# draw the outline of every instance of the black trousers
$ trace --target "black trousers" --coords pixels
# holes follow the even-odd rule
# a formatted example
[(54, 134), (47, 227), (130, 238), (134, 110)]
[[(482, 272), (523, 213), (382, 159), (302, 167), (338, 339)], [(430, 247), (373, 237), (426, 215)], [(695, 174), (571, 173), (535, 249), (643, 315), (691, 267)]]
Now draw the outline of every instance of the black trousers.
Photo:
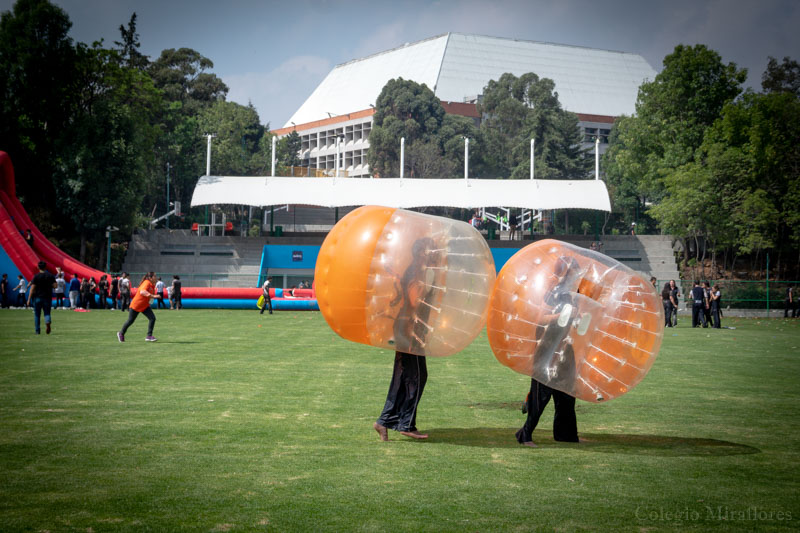
[(269, 314), (273, 314), (273, 309), (272, 307), (270, 295), (266, 292), (262, 291), (262, 295), (263, 294), (265, 299), (264, 306), (260, 311), (260, 314), (263, 314), (264, 311), (268, 306), (269, 310)]
[(702, 323), (702, 327), (707, 327), (707, 324), (705, 316), (705, 306), (702, 304), (693, 304), (692, 311), (692, 327), (698, 327)]
[(663, 300), (663, 304), (665, 315), (665, 327), (672, 327), (672, 312), (676, 312), (672, 303), (671, 300)]
[(392, 379), (383, 410), (377, 421), (382, 426), (398, 431), (413, 431), (417, 429), (415, 424), (417, 408), (427, 380), (426, 357), (401, 352), (396, 352)]
[(575, 398), (563, 392), (551, 388), (532, 379), (530, 392), (527, 399), (527, 419), (524, 425), (516, 434), (517, 441), (521, 443), (532, 441), (532, 434), (537, 425), (542, 413), (552, 397), (554, 401), (555, 411), (553, 426), (553, 434), (554, 440), (564, 442), (578, 442), (577, 425), (575, 410)]
[[(147, 307), (141, 314), (147, 317), (149, 321), (147, 335), (152, 336), (154, 327), (156, 320), (155, 314), (151, 308)], [(128, 319), (125, 323), (120, 331), (124, 335), (129, 327), (133, 324), (140, 313), (134, 310), (129, 308), (129, 315)]]

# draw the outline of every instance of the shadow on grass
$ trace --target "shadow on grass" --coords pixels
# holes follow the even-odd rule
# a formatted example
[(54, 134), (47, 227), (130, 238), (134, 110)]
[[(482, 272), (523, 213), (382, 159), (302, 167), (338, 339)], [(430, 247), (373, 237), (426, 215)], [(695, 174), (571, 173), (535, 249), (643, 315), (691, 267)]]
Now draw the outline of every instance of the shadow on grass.
[[(714, 439), (649, 435), (613, 434), (580, 434), (581, 444), (556, 442), (547, 430), (535, 430), (533, 439), (539, 449), (567, 448), (579, 451), (639, 455), (668, 456), (720, 456), (743, 455), (761, 453), (757, 448), (741, 444)], [(518, 428), (439, 428), (426, 431), (430, 435), (429, 444), (444, 443), (465, 446), (487, 447), (524, 448), (515, 440), (515, 433)]]

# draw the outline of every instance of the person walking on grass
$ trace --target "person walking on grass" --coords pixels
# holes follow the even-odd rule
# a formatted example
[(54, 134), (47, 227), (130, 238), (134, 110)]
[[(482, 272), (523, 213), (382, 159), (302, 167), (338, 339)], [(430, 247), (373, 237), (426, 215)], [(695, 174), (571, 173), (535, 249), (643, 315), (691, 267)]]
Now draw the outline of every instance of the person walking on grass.
[(27, 305), (31, 306), (31, 299), (33, 300), (34, 314), (35, 333), (40, 335), (40, 317), (43, 311), (46, 327), (46, 333), (50, 335), (51, 329), (51, 311), (53, 292), (57, 285), (55, 277), (50, 272), (46, 271), (46, 262), (40, 261), (37, 266), (39, 271), (34, 277), (31, 283), (31, 289), (27, 301)]
[(264, 298), (264, 304), (260, 311), (260, 314), (263, 314), (264, 310), (268, 308), (269, 314), (273, 314), (273, 310), (271, 302), (270, 293), (270, 285), (273, 277), (268, 277), (265, 281), (262, 287), (262, 294)]
[(154, 283), (157, 278), (154, 272), (148, 272), (143, 278), (141, 283), (129, 307), (129, 316), (122, 328), (117, 334), (119, 342), (125, 342), (125, 334), (136, 319), (140, 313), (145, 315), (149, 320), (147, 336), (145, 340), (149, 342), (155, 342), (157, 339), (153, 335), (153, 331), (156, 320), (156, 318), (150, 306), (151, 302), (155, 295), (155, 287)]

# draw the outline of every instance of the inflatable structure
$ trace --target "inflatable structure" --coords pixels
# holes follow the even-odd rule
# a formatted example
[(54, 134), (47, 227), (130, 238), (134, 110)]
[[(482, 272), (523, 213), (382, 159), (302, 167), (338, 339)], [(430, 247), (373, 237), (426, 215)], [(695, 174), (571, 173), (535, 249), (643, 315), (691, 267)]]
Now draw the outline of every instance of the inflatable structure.
[[(74, 259), (55, 246), (43, 235), (33, 223), (16, 195), (14, 169), (10, 158), (7, 153), (0, 151), (0, 246), (26, 279), (31, 280), (38, 270), (37, 265), (40, 260), (46, 261), (49, 271), (55, 273), (56, 267), (61, 267), (68, 281), (74, 276), (99, 279), (105, 273), (90, 267)], [(261, 293), (261, 288), (218, 288), (184, 287), (182, 291), (182, 303), (184, 308), (211, 308), (256, 309), (256, 302)], [(271, 289), (273, 308), (278, 310), (291, 309), (318, 309), (313, 289), (295, 289), (293, 294), (281, 289)], [(29, 246), (23, 235), (29, 229), (33, 237), (33, 247)], [(133, 286), (138, 285), (138, 279), (131, 279)]]
[(488, 299), (496, 276), (493, 259), (485, 239), (471, 226), (463, 222), (387, 207), (365, 206), (352, 211), (337, 223), (325, 239), (317, 258), (315, 281), (320, 309), (331, 328), (343, 338), (356, 342), (424, 356), (449, 356), (461, 350), (473, 341), (485, 324)]
[(499, 274), (490, 299), (487, 328), (490, 345), (496, 357), (501, 363), (550, 387), (590, 402), (607, 401), (626, 393), (642, 380), (652, 365), (659, 351), (664, 331), (664, 312), (660, 296), (644, 277), (605, 255), (555, 240), (543, 240), (527, 246), (513, 256)]

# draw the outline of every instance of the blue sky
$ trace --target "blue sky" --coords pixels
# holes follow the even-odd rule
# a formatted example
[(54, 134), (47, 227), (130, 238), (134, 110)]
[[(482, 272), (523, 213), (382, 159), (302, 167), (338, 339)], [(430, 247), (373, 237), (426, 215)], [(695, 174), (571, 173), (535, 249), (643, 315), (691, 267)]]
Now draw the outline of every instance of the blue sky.
[[(703, 43), (719, 52), (724, 60), (749, 69), (751, 85), (758, 89), (768, 56), (800, 58), (800, 0), (673, 0), (666, 2), (615, 0), (536, 0), (370, 1), (296, 0), (292, 1), (218, 0), (51, 0), (67, 12), (73, 24), (71, 35), (75, 40), (88, 43), (103, 38), (108, 45), (119, 39), (119, 25), (126, 24), (135, 10), (143, 53), (155, 59), (164, 48), (190, 47), (214, 61), (214, 72), (231, 88), (227, 99), (244, 104), (253, 102), (263, 123), (280, 128), (336, 64), (451, 31), (557, 43), (639, 53), (658, 71), (663, 59), (678, 44)], [(12, 0), (0, 0), (0, 12), (13, 7)]]

